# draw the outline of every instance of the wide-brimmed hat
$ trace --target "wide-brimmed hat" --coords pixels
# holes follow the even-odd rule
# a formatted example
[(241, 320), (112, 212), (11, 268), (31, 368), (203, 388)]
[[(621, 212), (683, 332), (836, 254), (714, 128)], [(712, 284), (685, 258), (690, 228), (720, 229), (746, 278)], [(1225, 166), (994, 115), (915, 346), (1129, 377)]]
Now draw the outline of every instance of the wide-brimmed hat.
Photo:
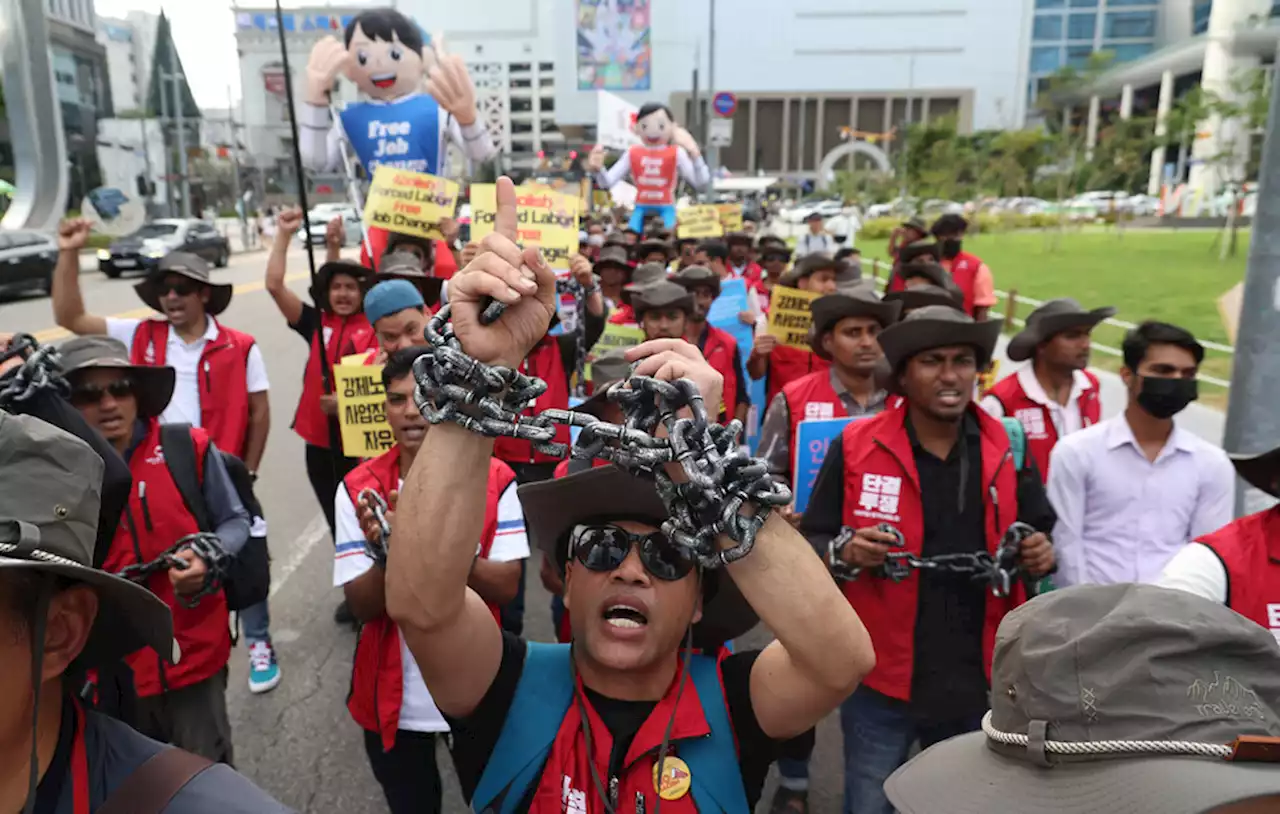
[(1009, 341), (1006, 353), (1011, 361), (1021, 361), (1031, 359), (1037, 346), (1063, 331), (1083, 327), (1092, 328), (1102, 321), (1115, 315), (1117, 309), (1113, 307), (1102, 307), (1087, 311), (1076, 299), (1061, 298), (1048, 301), (1031, 312), (1023, 329)]
[(1229, 456), (1239, 476), (1251, 485), (1264, 492), (1275, 497), (1280, 497), (1280, 447), (1268, 451), (1255, 454), (1230, 454)]
[(918, 257), (925, 256), (932, 256), (936, 262), (941, 260), (941, 250), (939, 245), (931, 240), (923, 239), (908, 244), (900, 249), (897, 258), (899, 264), (906, 264)]
[(669, 308), (683, 310), (687, 315), (694, 311), (694, 301), (691, 293), (684, 287), (676, 283), (664, 280), (636, 291), (632, 297), (632, 307), (639, 321), (648, 310)]
[(648, 287), (668, 280), (669, 276), (667, 267), (661, 264), (653, 263), (646, 263), (638, 266), (632, 273), (629, 283), (624, 286), (620, 296), (624, 304), (632, 304), (633, 295)]
[(597, 272), (603, 267), (614, 266), (631, 273), (632, 268), (629, 262), (628, 253), (625, 247), (620, 245), (608, 245), (603, 248), (594, 264), (594, 268)]
[(642, 258), (653, 252), (662, 252), (669, 262), (675, 255), (673, 248), (667, 241), (652, 237), (648, 237), (637, 244), (635, 248), (635, 257)]
[[(574, 527), (585, 522), (616, 520), (646, 521), (657, 527), (670, 516), (652, 481), (638, 478), (615, 466), (608, 465), (560, 478), (522, 485), (518, 489), (530, 543), (552, 559), (563, 575), (568, 557), (568, 536)], [(702, 617), (693, 630), (693, 645), (698, 648), (712, 647), (745, 634), (757, 624), (758, 618), (727, 572), (704, 572)]]
[(207, 286), (211, 292), (205, 307), (205, 313), (215, 316), (222, 313), (229, 305), (233, 292), (233, 286), (229, 284), (215, 284), (211, 282), (211, 266), (199, 256), (190, 253), (174, 251), (162, 258), (154, 271), (134, 286), (136, 292), (146, 305), (157, 311), (162, 311), (158, 289), (159, 284), (167, 274), (177, 274)]
[(790, 262), (792, 255), (792, 250), (784, 244), (768, 244), (762, 246), (758, 251), (762, 263), (773, 257), (777, 257), (784, 262)]
[(173, 367), (136, 365), (130, 361), (128, 349), (120, 340), (105, 336), (96, 335), (73, 338), (59, 347), (64, 375), (73, 379), (81, 372), (93, 369), (118, 369), (126, 372), (134, 384), (134, 391), (139, 417), (152, 418), (161, 415), (171, 400), (175, 385), (175, 371)]
[(822, 254), (809, 254), (802, 258), (791, 268), (781, 274), (777, 284), (787, 287), (795, 287), (799, 280), (810, 276), (820, 270), (828, 269), (839, 272), (839, 264), (832, 257)]
[(715, 296), (719, 296), (721, 289), (721, 278), (717, 273), (706, 267), (697, 265), (687, 267), (673, 276), (671, 280), (689, 290), (699, 286), (706, 286), (712, 288)]
[(896, 275), (904, 282), (912, 278), (920, 278), (927, 279), (930, 284), (942, 288), (948, 288), (950, 283), (954, 282), (950, 273), (938, 263), (923, 261), (913, 261), (899, 265)]
[(818, 357), (831, 362), (831, 356), (822, 348), (822, 338), (843, 319), (850, 317), (869, 317), (875, 319), (883, 330), (898, 320), (901, 303), (882, 300), (869, 285), (848, 286), (842, 291), (817, 298), (811, 304), (812, 323), (809, 338), (810, 346)]
[(592, 396), (572, 410), (576, 412), (586, 413), (602, 419), (605, 406), (608, 402), (608, 391), (614, 384), (629, 379), (632, 366), (625, 358), (625, 350), (615, 349), (603, 354), (591, 362), (591, 377)]
[(953, 290), (930, 284), (902, 290), (886, 293), (884, 297), (884, 301), (896, 301), (902, 303), (902, 315), (921, 308), (931, 306), (944, 306), (963, 311), (963, 295), (957, 287)]
[(978, 366), (983, 369), (991, 359), (999, 337), (1002, 323), (997, 320), (977, 322), (967, 314), (947, 306), (935, 305), (917, 309), (879, 334), (879, 342), (891, 369), (896, 374), (908, 359), (926, 350), (942, 347), (965, 345), (974, 347), (979, 353)]
[(916, 230), (924, 234), (928, 234), (929, 230), (922, 218), (918, 216), (912, 216), (901, 223), (902, 227)]
[[(434, 275), (434, 266), (430, 273), (423, 270), (421, 259), (415, 254), (405, 251), (397, 251), (383, 255), (379, 264), (379, 270), (370, 282), (375, 284), (390, 280), (404, 280), (413, 285), (421, 294), (425, 302), (434, 304), (439, 301), (445, 280)], [(371, 286), (365, 286), (363, 292), (367, 294)]]
[(752, 246), (754, 242), (752, 236), (742, 231), (728, 233), (724, 239), (727, 245), (732, 246), (736, 244)]
[[(1280, 793), (1280, 771), (1274, 761), (1274, 740), (1280, 736), (1280, 652), (1270, 631), (1225, 606), (1184, 591), (1137, 584), (1077, 586), (1049, 593), (1008, 613), (996, 635), (991, 685), (991, 709), (979, 730), (934, 745), (891, 775), (883, 787), (892, 805), (903, 814), (987, 814), (991, 812), (1034, 812), (1038, 814), (1201, 814), (1234, 803)], [(1233, 751), (1238, 738), (1262, 738), (1257, 745), (1243, 742)]]
[(92, 567), (104, 468), (103, 460), (86, 442), (40, 419), (0, 412), (0, 569), (49, 573), (94, 588), (99, 600), (98, 612), (84, 648), (68, 669), (75, 672), (112, 662), (147, 645), (172, 664), (179, 658), (169, 607), (145, 587)]
[[(322, 311), (330, 311), (329, 290), (333, 277), (340, 274), (354, 278), (361, 289), (361, 298), (371, 283), (372, 273), (368, 268), (359, 263), (347, 260), (340, 260), (324, 263), (316, 273), (316, 283), (310, 289), (311, 298)], [(389, 257), (399, 255), (414, 256), (407, 253), (384, 254), (382, 264), (386, 265)], [(423, 274), (419, 267), (419, 275)], [(415, 257), (415, 264), (419, 263)]]

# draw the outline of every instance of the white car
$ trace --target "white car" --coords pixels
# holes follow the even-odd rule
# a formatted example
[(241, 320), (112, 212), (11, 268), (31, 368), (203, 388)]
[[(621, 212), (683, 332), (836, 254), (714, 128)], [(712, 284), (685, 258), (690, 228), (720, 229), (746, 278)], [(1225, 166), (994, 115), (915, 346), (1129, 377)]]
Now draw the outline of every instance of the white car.
[[(362, 222), (351, 205), (320, 204), (313, 208), (308, 216), (311, 245), (324, 245), (328, 223), (335, 217), (342, 216), (344, 224), (344, 246), (356, 246), (363, 240)], [(298, 233), (298, 240), (306, 245), (301, 229)]]

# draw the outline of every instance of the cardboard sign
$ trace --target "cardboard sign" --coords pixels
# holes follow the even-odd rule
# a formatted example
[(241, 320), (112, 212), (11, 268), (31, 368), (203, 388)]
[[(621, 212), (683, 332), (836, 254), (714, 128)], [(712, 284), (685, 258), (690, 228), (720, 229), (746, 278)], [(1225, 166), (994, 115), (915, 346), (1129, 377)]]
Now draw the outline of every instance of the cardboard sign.
[(637, 346), (645, 341), (644, 330), (636, 326), (621, 325), (612, 323), (608, 323), (599, 339), (588, 354), (588, 360), (584, 368), (584, 376), (588, 382), (592, 377), (591, 361), (610, 351)]
[(816, 293), (798, 289), (776, 286), (772, 292), (768, 317), (768, 333), (778, 338), (781, 345), (807, 351), (813, 350), (808, 343), (808, 335), (812, 322), (811, 303), (821, 295)]
[(349, 457), (370, 458), (389, 450), (395, 443), (392, 431), (387, 421), (385, 395), (381, 377), (382, 365), (336, 365), (334, 369), (334, 384), (339, 406), (339, 420), (344, 454)]
[[(539, 246), (553, 269), (569, 270), (571, 257), (578, 252), (578, 221), (581, 202), (577, 195), (563, 194), (547, 188), (523, 185), (516, 188), (517, 202), (518, 242), (524, 246)], [(478, 242), (493, 231), (496, 214), (496, 187), (492, 184), (472, 184), (471, 189), (472, 223), (471, 241)]]
[(430, 175), (380, 165), (374, 173), (363, 213), (363, 222), (366, 228), (376, 227), (432, 240), (444, 238), (438, 227), (440, 220), (454, 215), (459, 189), (456, 182)]
[(720, 213), (717, 207), (712, 205), (686, 207), (677, 212), (677, 232), (679, 238), (708, 238), (719, 237), (723, 235), (723, 228), (720, 221)]
[(728, 204), (718, 204), (716, 207), (719, 213), (720, 223), (725, 234), (744, 231), (742, 204), (730, 203)]
[(792, 486), (794, 499), (793, 510), (797, 513), (804, 512), (812, 494), (815, 483), (831, 442), (838, 437), (846, 425), (855, 418), (843, 417), (838, 418), (802, 420), (798, 423), (792, 453)]
[(747, 373), (746, 366), (754, 340), (754, 326), (743, 323), (739, 317), (740, 313), (750, 310), (746, 284), (740, 277), (723, 281), (720, 294), (712, 304), (707, 316), (709, 324), (730, 334), (734, 339), (739, 349), (740, 367), (738, 374), (746, 383), (751, 406), (744, 428), (743, 441), (754, 452), (759, 441), (760, 419), (767, 405), (762, 404), (766, 397), (764, 379), (752, 380)]

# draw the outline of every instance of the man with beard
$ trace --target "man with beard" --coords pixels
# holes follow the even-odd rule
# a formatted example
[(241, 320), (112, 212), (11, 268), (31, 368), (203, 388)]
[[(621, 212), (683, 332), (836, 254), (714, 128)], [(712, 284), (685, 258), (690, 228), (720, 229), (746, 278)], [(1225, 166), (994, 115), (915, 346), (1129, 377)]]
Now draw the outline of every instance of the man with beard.
[(991, 307), (997, 303), (992, 273), (986, 264), (979, 258), (962, 250), (962, 242), (969, 225), (962, 215), (950, 214), (939, 217), (930, 230), (937, 243), (941, 257), (941, 265), (951, 274), (952, 278), (964, 294), (966, 311), (978, 321), (985, 320)]
[(631, 301), (638, 324), (643, 331), (646, 341), (658, 339), (683, 339), (687, 335), (694, 308), (694, 299), (688, 290), (674, 282), (663, 280), (638, 290), (632, 294)]
[(695, 238), (686, 238), (677, 238), (675, 245), (677, 256), (677, 271), (682, 270), (687, 267), (696, 264), (696, 254), (699, 241)]
[[(812, 352), (780, 345), (776, 336), (758, 330), (747, 364), (748, 373), (754, 380), (768, 376), (766, 383), (768, 397), (771, 403), (785, 385), (810, 373), (829, 368), (829, 363)], [(838, 267), (833, 258), (822, 255), (804, 257), (779, 279), (779, 285), (818, 293), (823, 295), (835, 293), (838, 281)]]
[(744, 232), (730, 233), (726, 239), (729, 253), (728, 262), (728, 270), (733, 276), (746, 280), (750, 287), (757, 287), (762, 279), (763, 273), (761, 266), (752, 260), (753, 241), (751, 237)]
[(628, 260), (626, 249), (620, 246), (608, 246), (603, 248), (594, 264), (594, 272), (599, 277), (601, 293), (604, 298), (606, 308), (611, 312), (616, 312), (623, 304), (623, 288), (631, 279), (633, 268)]
[(1173, 418), (1198, 397), (1197, 375), (1205, 350), (1187, 330), (1169, 324), (1149, 320), (1127, 334), (1122, 345), (1124, 363), (1120, 373), (1128, 394), (1128, 406), (1121, 414), (1061, 439), (1052, 451), (1047, 491), (1059, 518), (1053, 532), (1062, 564), (1055, 581), (1058, 586), (1155, 581), (1168, 562), (1187, 542), (1221, 528), (1232, 520), (1235, 474), (1225, 452), (1175, 424)]
[(1023, 330), (1012, 339), (1007, 348), (1007, 356), (1014, 362), (1032, 361), (996, 384), (982, 401), (982, 407), (996, 418), (1015, 417), (1023, 427), (1029, 451), (1044, 479), (1048, 477), (1051, 451), (1060, 438), (1101, 421), (1100, 384), (1096, 376), (1087, 371), (1091, 347), (1090, 333), (1097, 324), (1115, 314), (1116, 308), (1104, 307), (1086, 311), (1076, 300), (1063, 298), (1047, 302), (1030, 314)]
[(696, 346), (707, 361), (724, 379), (723, 419), (727, 421), (735, 418), (745, 423), (750, 407), (750, 399), (745, 378), (741, 373), (742, 367), (740, 352), (734, 337), (725, 331), (710, 325), (707, 321), (709, 310), (720, 293), (721, 281), (715, 273), (705, 267), (693, 266), (680, 272), (671, 279), (692, 294), (694, 308), (686, 328), (685, 339)]
[(978, 727), (988, 701), (992, 645), (999, 620), (1028, 597), (1020, 578), (997, 592), (988, 580), (975, 580), (973, 571), (909, 567), (891, 580), (885, 566), (894, 547), (918, 558), (985, 553), (995, 556), (1015, 519), (1038, 529), (1018, 543), (1017, 559), (1022, 575), (1036, 580), (1053, 569), (1054, 551), (1045, 534), (1053, 522), (1040, 479), (1029, 466), (1025, 476), (1010, 463), (1010, 443), (1004, 426), (972, 403), (976, 377), (994, 351), (1000, 331), (999, 323), (979, 323), (949, 306), (922, 308), (880, 333), (879, 340), (891, 372), (890, 387), (903, 400), (873, 418), (851, 422), (830, 445), (800, 527), (840, 579), (850, 604), (867, 623), (877, 655), (877, 666), (840, 709), (845, 743), (845, 814), (892, 814), (883, 789), (884, 780), (905, 761), (914, 741), (927, 746)]

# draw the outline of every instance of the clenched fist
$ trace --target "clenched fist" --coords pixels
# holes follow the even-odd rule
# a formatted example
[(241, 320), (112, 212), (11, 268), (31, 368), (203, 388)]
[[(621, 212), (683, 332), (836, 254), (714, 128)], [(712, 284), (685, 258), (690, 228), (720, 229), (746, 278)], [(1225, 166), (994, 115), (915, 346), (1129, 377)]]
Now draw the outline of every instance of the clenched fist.
[(78, 252), (85, 247), (91, 228), (91, 224), (89, 220), (82, 218), (68, 219), (61, 222), (58, 229), (58, 245), (60, 251), (69, 252)]
[(319, 107), (327, 107), (330, 99), (330, 93), (337, 78), (347, 73), (351, 62), (351, 57), (344, 44), (332, 36), (325, 36), (313, 47), (306, 70), (307, 83), (306, 102)]

